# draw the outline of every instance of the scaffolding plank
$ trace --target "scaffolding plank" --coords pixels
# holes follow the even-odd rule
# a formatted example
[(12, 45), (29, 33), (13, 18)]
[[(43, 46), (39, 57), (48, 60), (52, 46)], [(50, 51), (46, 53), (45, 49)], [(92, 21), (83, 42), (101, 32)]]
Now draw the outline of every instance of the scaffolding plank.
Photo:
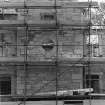
[[(24, 21), (16, 20), (17, 21), (13, 20), (0, 20), (0, 26), (7, 26), (5, 27), (11, 26), (22, 27), (27, 25), (30, 26), (41, 26), (39, 27), (44, 26), (56, 26), (56, 22), (42, 22), (32, 21), (28, 21), (25, 23)], [(82, 22), (78, 22), (72, 21), (74, 22), (70, 22), (69, 24), (64, 23), (63, 25), (62, 23), (57, 25), (61, 26), (85, 26), (89, 24), (86, 22), (84, 22), (80, 23)]]
[(11, 8), (21, 8), (19, 9), (23, 8), (22, 9), (26, 7), (31, 9), (32, 8), (37, 8), (35, 7), (40, 8), (45, 8), (43, 7), (49, 8), (47, 7), (52, 8), (53, 7), (54, 9), (54, 3), (48, 2), (25, 2), (27, 3), (21, 2), (0, 2), (0, 8), (6, 8), (4, 7)]
[[(86, 63), (90, 62), (90, 64), (98, 64), (96, 63), (101, 64), (105, 64), (105, 57), (103, 58), (90, 58), (90, 60), (87, 59), (89, 58), (72, 58), (64, 60), (65, 59), (59, 60), (61, 59), (58, 60), (59, 66), (84, 66), (81, 64), (88, 64)], [(0, 57), (1, 59), (0, 58), (0, 63), (20, 63), (21, 61), (21, 65), (23, 61), (24, 63), (24, 57), (20, 56), (21, 57)], [(34, 60), (30, 61), (29, 57), (26, 62), (30, 63), (28, 64), (30, 65), (34, 65), (32, 66), (37, 65), (37, 66), (40, 65), (55, 65), (55, 61), (51, 60), (53, 61), (49, 61), (45, 60), (41, 61)]]
[(5, 27), (12, 26), (17, 26), (15, 27), (21, 26), (19, 27), (24, 26), (24, 21), (20, 21), (8, 20), (0, 20), (0, 26), (7, 26)]
[[(55, 6), (55, 4), (52, 2), (25, 2), (27, 3), (21, 2), (0, 2), (0, 8), (6, 8), (4, 7), (9, 8), (22, 8), (26, 7), (31, 9), (36, 8), (41, 8), (39, 9), (44, 8), (49, 8), (47, 7), (52, 8), (56, 7)], [(56, 5), (57, 6), (62, 8), (63, 7), (78, 8), (83, 8), (94, 7), (98, 7), (98, 3), (96, 2), (90, 2), (92, 3), (86, 2), (58, 2)]]
[(24, 3), (22, 2), (0, 2), (0, 8), (6, 8), (4, 7), (9, 8), (23, 8), (24, 7)]
[(55, 26), (57, 24), (51, 23), (39, 23), (41, 22), (37, 23), (39, 22), (32, 22), (34, 21), (29, 22), (31, 21), (24, 22), (24, 20), (22, 21), (18, 20), (14, 21), (16, 20), (0, 20), (0, 26), (7, 27), (24, 27), (28, 25), (29, 26), (33, 26), (37, 27), (35, 26), (46, 27)]
[(77, 8), (85, 8), (94, 7), (98, 7), (98, 3), (96, 2), (63, 2), (59, 3), (56, 5), (64, 7)]

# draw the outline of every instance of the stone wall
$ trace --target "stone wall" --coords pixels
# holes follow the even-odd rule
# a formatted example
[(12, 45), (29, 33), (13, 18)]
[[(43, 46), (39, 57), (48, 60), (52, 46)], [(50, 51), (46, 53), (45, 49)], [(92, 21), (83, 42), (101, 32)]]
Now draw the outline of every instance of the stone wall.
[[(41, 92), (47, 92), (56, 91), (56, 69), (58, 73), (58, 90), (64, 90), (77, 89), (82, 88), (82, 69), (81, 67), (77, 68), (61, 67), (57, 68), (54, 66), (30, 66), (29, 68), (28, 66), (26, 77), (26, 91), (27, 95), (36, 95)], [(17, 94), (19, 95), (23, 95), (24, 91), (24, 78), (25, 74), (23, 70), (19, 69), (17, 72)]]
[[(68, 59), (74, 57), (74, 58), (79, 57), (79, 58), (83, 56), (83, 31), (77, 30), (70, 30), (72, 31), (67, 31), (61, 32), (59, 31), (56, 35), (56, 31), (39, 31), (34, 32), (34, 31), (29, 33), (29, 38), (28, 45), (27, 54), (30, 61), (36, 61), (51, 60), (55, 60), (58, 55), (58, 58), (62, 60), (64, 59)], [(52, 49), (48, 50), (44, 49), (43, 46), (44, 42), (46, 44), (51, 44), (51, 43), (47, 41), (52, 41), (53, 47), (52, 45)], [(22, 44), (22, 36), (20, 36), (18, 40), (20, 44), (21, 42)], [(24, 54), (24, 49), (23, 47), (23, 52), (20, 52)], [(32, 37), (31, 39), (30, 37), (31, 35)]]
[[(49, 65), (49, 64), (47, 65), (39, 65), (41, 66), (35, 65), (28, 65), (25, 67), (24, 65), (18, 66), (9, 66), (11, 65), (3, 66), (3, 64), (0, 68), (0, 76), (10, 76), (11, 78), (11, 94), (14, 95), (24, 95), (24, 93), (25, 91), (27, 95), (36, 95), (42, 92), (47, 92), (56, 91), (56, 70), (58, 74), (57, 78), (58, 80), (58, 90), (67, 90), (78, 89), (82, 89), (83, 87), (83, 79), (86, 83), (85, 78), (83, 78), (83, 70), (85, 71), (85, 75), (88, 75), (88, 67), (84, 70), (82, 66), (69, 66), (71, 65), (65, 66), (61, 66), (57, 67), (53, 65)], [(104, 93), (105, 91), (105, 82), (104, 84), (105, 78), (105, 69), (104, 64), (91, 64), (90, 67), (90, 71), (91, 75), (98, 75), (99, 77), (99, 91), (100, 93)], [(85, 83), (84, 85), (86, 85)]]
[(58, 90), (66, 90), (77, 89), (82, 88), (82, 68), (80, 67), (71, 67), (67, 66), (57, 67), (53, 65), (43, 65), (41, 66), (33, 65), (25, 67), (24, 65), (18, 66), (12, 66), (8, 65), (5, 67), (6, 66), (2, 66), (0, 72), (0, 76), (7, 76), (11, 77), (11, 93), (12, 95), (16, 95), (16, 94), (21, 96), (22, 94), (23, 96), (25, 91), (27, 95), (37, 95), (39, 93), (43, 92), (47, 92), (56, 91), (56, 70), (58, 74), (57, 79), (58, 77)]

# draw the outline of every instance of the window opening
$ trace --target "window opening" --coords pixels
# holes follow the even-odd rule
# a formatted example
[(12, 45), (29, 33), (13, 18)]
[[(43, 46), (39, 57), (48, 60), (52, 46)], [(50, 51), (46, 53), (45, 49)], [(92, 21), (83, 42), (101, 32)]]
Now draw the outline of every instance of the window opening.
[(45, 51), (49, 51), (53, 49), (54, 48), (54, 44), (53, 40), (49, 39), (47, 39), (42, 42), (42, 47)]
[(7, 95), (11, 94), (11, 77), (0, 77), (0, 95)]
[(53, 13), (41, 13), (40, 16), (41, 16), (41, 20), (55, 20), (55, 14)]
[[(90, 53), (91, 56), (94, 57), (99, 57), (100, 56), (101, 58), (102, 55), (100, 49), (101, 46), (99, 46), (99, 36), (97, 35), (91, 35), (89, 36), (91, 37), (87, 36), (86, 41), (87, 47), (91, 47), (90, 48), (90, 52), (88, 50), (88, 53)], [(89, 40), (89, 38), (90, 38), (90, 39)], [(89, 48), (88, 48), (88, 49), (89, 49)], [(88, 54), (87, 54), (87, 55), (88, 55)]]

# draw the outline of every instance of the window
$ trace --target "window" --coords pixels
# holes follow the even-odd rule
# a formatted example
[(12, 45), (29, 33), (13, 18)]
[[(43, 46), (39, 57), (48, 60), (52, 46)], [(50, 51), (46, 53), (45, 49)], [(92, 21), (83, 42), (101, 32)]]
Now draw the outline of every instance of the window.
[(1, 77), (0, 78), (0, 95), (7, 95), (11, 94), (11, 77), (7, 76), (3, 77), (5, 76)]
[(0, 20), (17, 20), (18, 16), (16, 9), (8, 9), (10, 8), (6, 9), (0, 8)]
[(86, 75), (86, 88), (90, 88), (90, 87), (94, 89), (92, 90), (96, 93), (98, 93), (100, 88), (98, 87), (100, 86), (99, 83), (99, 75), (97, 75), (93, 74), (93, 75), (88, 76), (90, 75)]
[[(16, 44), (17, 44), (17, 41), (15, 37), (16, 36), (15, 33), (11, 31), (8, 31), (6, 32), (6, 30), (1, 31), (4, 32), (0, 34), (0, 56), (5, 56), (5, 57), (16, 57), (17, 56), (17, 47)], [(5, 32), (5, 33), (4, 33)]]
[(99, 39), (98, 35), (89, 35), (91, 36), (87, 36), (86, 39), (86, 43), (88, 51), (88, 52), (87, 56), (89, 54), (93, 57), (97, 57), (102, 56), (101, 52), (101, 48), (100, 47), (102, 46), (99, 46)]
[(41, 13), (40, 16), (41, 16), (41, 20), (48, 20), (46, 21), (51, 20), (55, 20), (55, 14), (53, 13)]

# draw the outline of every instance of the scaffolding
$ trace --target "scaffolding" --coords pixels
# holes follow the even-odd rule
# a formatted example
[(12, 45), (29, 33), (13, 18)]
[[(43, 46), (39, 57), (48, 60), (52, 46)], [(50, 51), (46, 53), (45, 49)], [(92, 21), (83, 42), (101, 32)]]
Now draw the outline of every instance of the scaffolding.
[[(32, 102), (30, 104), (30, 100), (38, 101), (41, 100), (53, 100), (56, 102), (52, 104), (58, 105), (60, 100), (71, 100), (70, 102), (74, 102), (75, 99), (81, 103), (81, 100), (85, 100), (85, 99), (89, 100), (89, 105), (93, 105), (91, 101), (93, 98), (98, 99), (94, 93), (105, 93), (103, 81), (104, 76), (104, 56), (103, 52), (104, 46), (104, 41), (99, 41), (104, 38), (104, 12), (103, 8), (99, 7), (98, 3), (91, 0), (87, 0), (87, 2), (70, 1), (60, 0), (48, 0), (44, 1), (26, 0), (20, 0), (19, 2), (15, 1), (11, 2), (8, 1), (4, 2), (0, 2), (1, 11), (0, 15), (2, 18), (0, 21), (0, 64), (1, 68), (0, 73), (0, 79), (3, 78), (1, 74), (9, 81), (8, 76), (11, 76), (11, 82), (9, 82), (7, 82), (7, 86), (10, 83), (11, 89), (5, 89), (3, 94), (1, 91), (1, 105), (8, 104), (10, 102), (11, 105), (32, 105), (36, 103)], [(13, 14), (12, 20), (6, 19)], [(3, 102), (5, 99), (8, 103)], [(66, 105), (66, 101), (62, 104)], [(96, 85), (101, 85), (101, 88)], [(103, 94), (102, 99), (105, 95)], [(100, 96), (99, 94), (96, 95)], [(9, 16), (6, 15), (9, 14)], [(68, 104), (74, 104), (70, 103)]]

